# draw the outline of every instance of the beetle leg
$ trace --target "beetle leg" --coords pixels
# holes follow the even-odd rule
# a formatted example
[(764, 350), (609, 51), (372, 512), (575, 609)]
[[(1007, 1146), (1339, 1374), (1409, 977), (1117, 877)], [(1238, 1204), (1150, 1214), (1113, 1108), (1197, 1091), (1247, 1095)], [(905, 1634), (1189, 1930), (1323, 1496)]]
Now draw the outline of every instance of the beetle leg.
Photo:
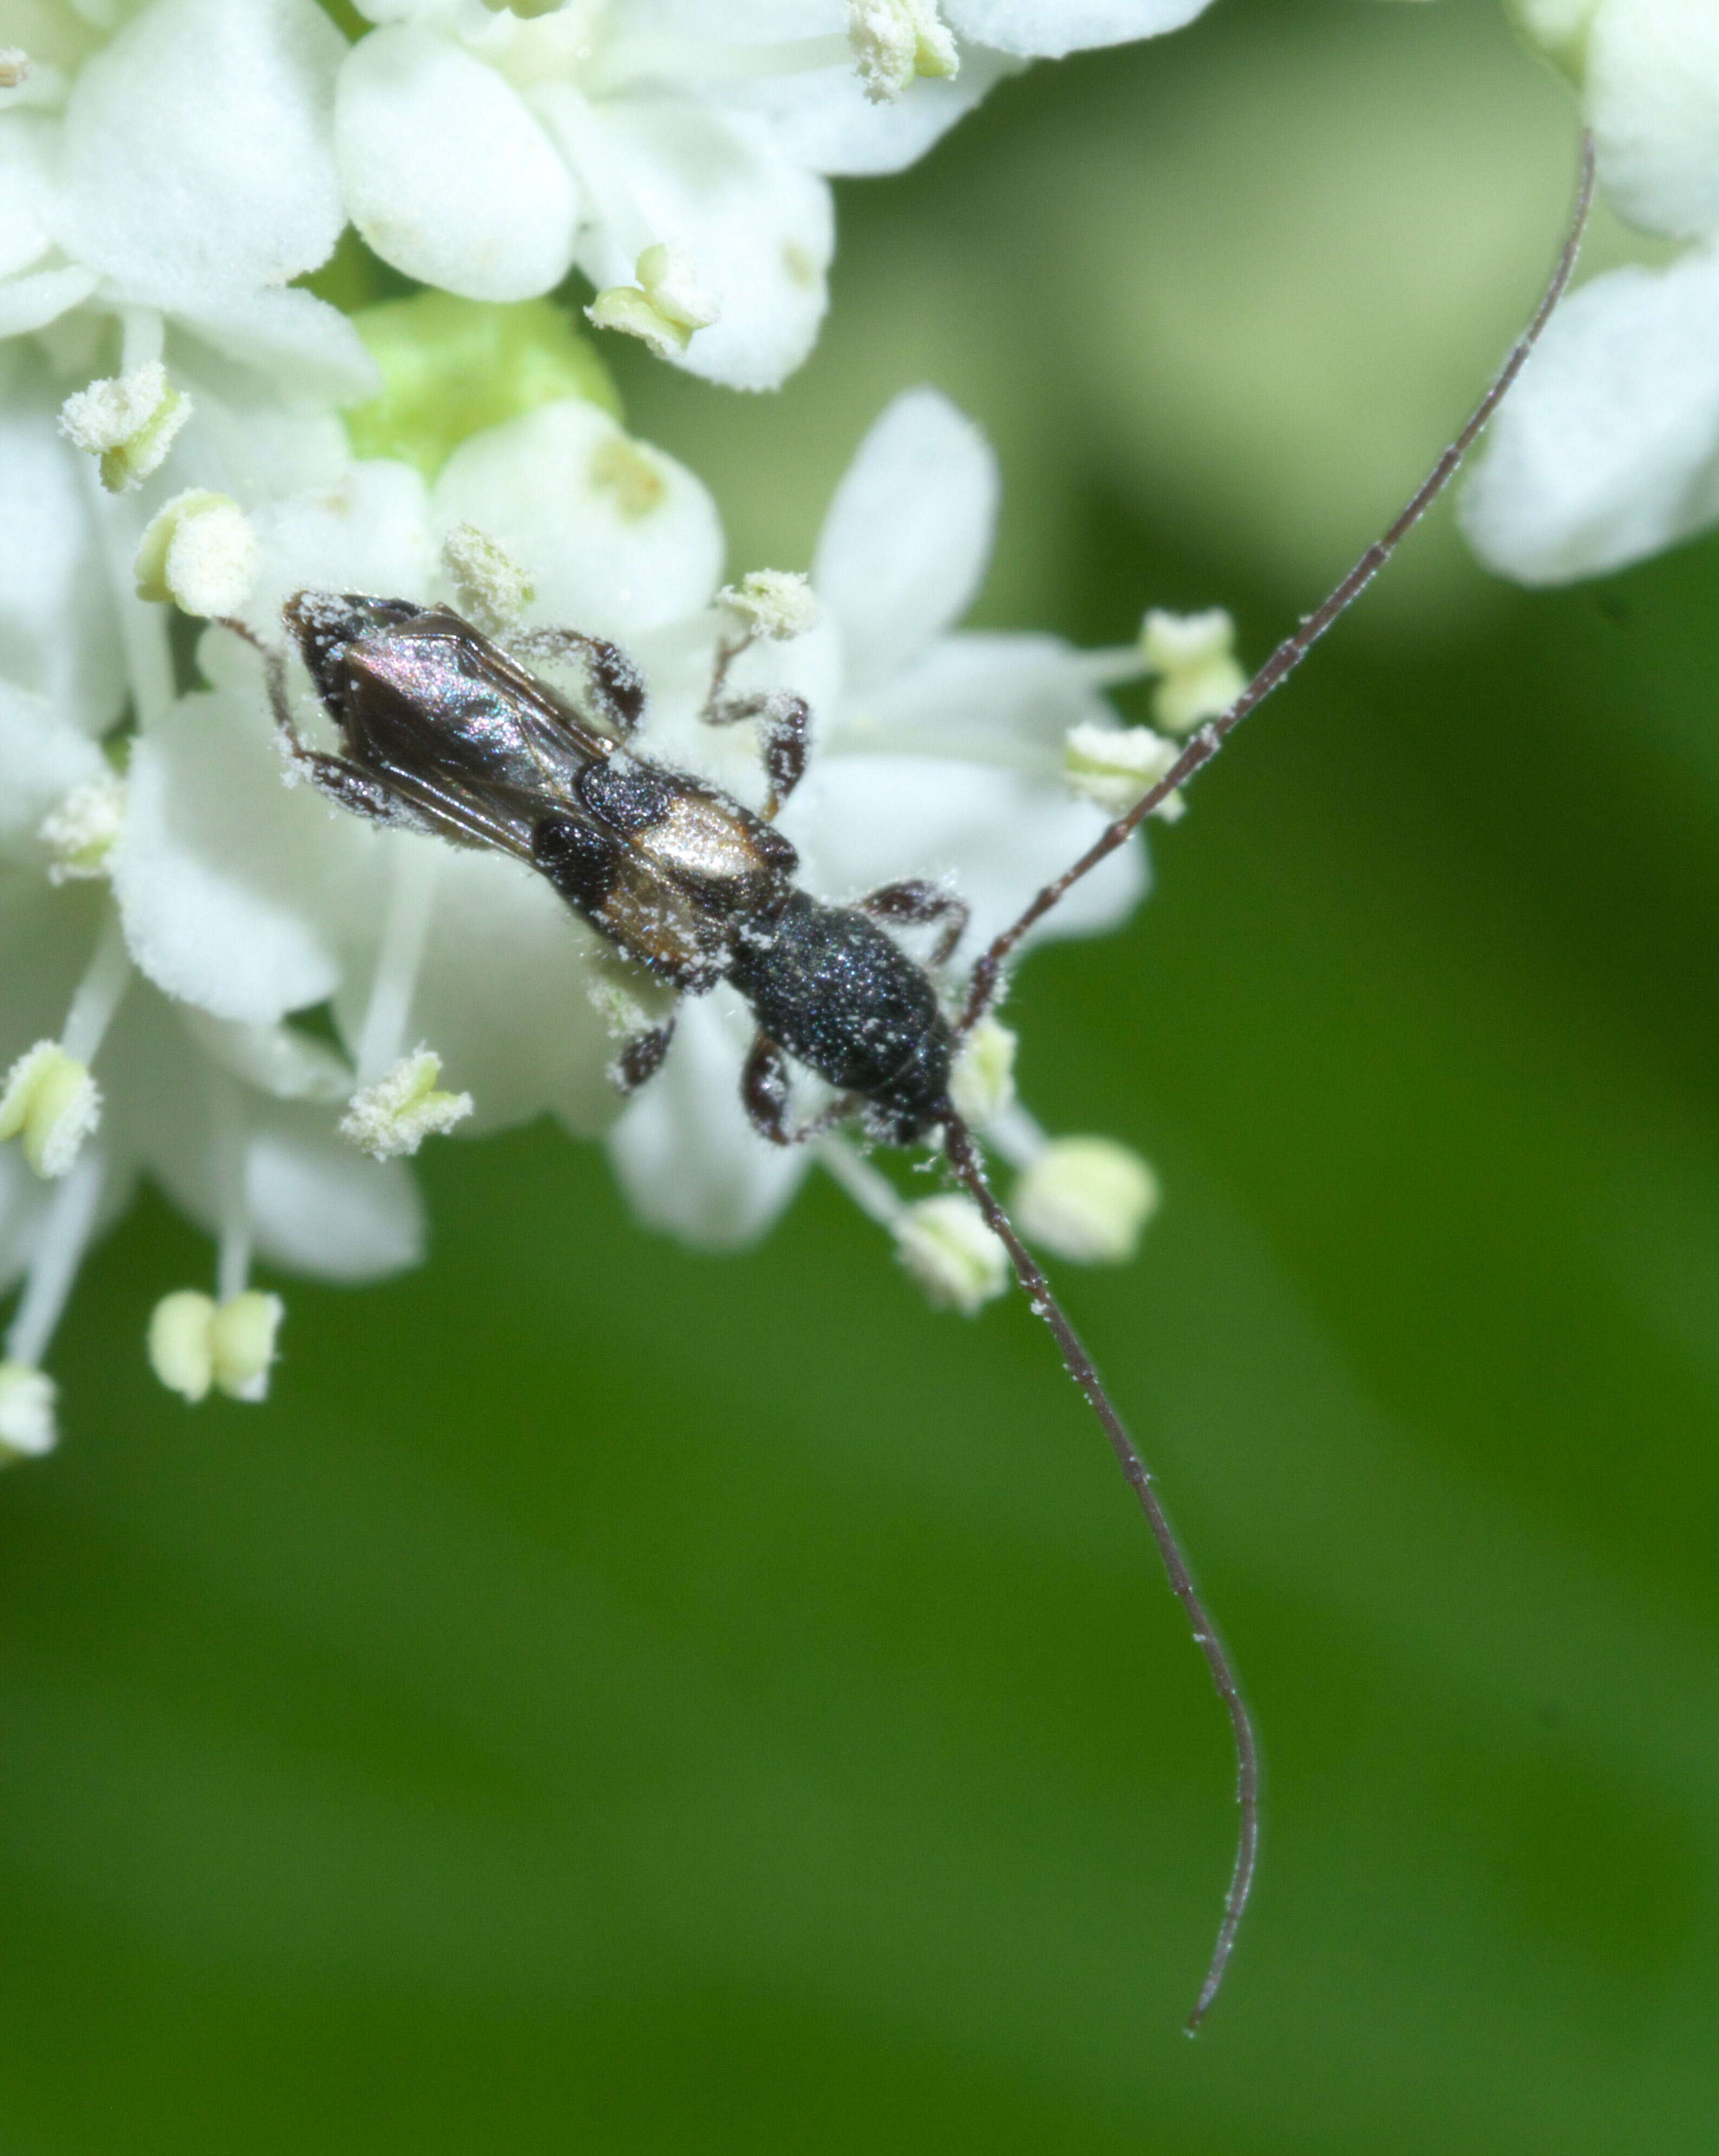
[(859, 911), (882, 922), (916, 925), (942, 921), (945, 925), (932, 953), (933, 967), (947, 966), (968, 925), (971, 909), (963, 899), (940, 886), (921, 879), (908, 879), (881, 886), (854, 902)]
[(235, 618), (218, 618), (216, 624), (236, 634), (262, 654), (265, 685), (274, 721), (292, 766), (324, 797), (350, 812), (380, 824), (400, 821), (399, 804), (387, 788), (357, 765), (341, 757), (311, 750), (300, 732), (291, 708), (284, 651)]
[(762, 1031), (756, 1035), (741, 1073), (741, 1097), (748, 1118), (760, 1134), (773, 1144), (784, 1147), (806, 1143), (864, 1106), (862, 1097), (853, 1094), (842, 1094), (809, 1121), (794, 1127), (788, 1120), (790, 1079), (787, 1060), (781, 1048)]
[(644, 680), (633, 660), (613, 643), (572, 629), (550, 627), (516, 631), (505, 639), (508, 650), (521, 657), (553, 660), (572, 656), (582, 660), (593, 717), (618, 741), (625, 741), (637, 730), (644, 714), (647, 697)]
[(674, 1036), (677, 1017), (672, 1013), (662, 1024), (649, 1030), (632, 1034), (623, 1044), (608, 1071), (618, 1092), (629, 1096), (647, 1083), (661, 1066)]
[(759, 750), (770, 789), (763, 814), (766, 821), (772, 821), (805, 773), (809, 752), (809, 709), (804, 700), (791, 693), (780, 691), (711, 701), (701, 715), (705, 723), (721, 726), (756, 719), (760, 722)]

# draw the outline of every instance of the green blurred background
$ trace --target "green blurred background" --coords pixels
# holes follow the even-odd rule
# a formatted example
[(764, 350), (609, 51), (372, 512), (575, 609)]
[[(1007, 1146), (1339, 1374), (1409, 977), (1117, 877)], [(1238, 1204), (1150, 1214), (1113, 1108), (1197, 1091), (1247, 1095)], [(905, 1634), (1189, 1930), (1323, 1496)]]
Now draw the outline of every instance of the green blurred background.
[[(1719, 1837), (1719, 1013), (1717, 542), (1600, 585), (1530, 596), (1483, 578), (1445, 524), (1427, 532), (1156, 839), (1159, 886), (1126, 935), (1040, 955), (1014, 998), (1027, 1096), (1052, 1128), (1114, 1132), (1159, 1163), (1167, 1200), (1137, 1265), (1064, 1282), (1164, 1484), (1249, 1681), (1268, 1753), (1265, 1868), (1228, 1990), (1198, 2046), (1178, 2034), (1215, 1922), (1233, 1830), (1225, 1724), (1106, 1452), (1024, 1308), (933, 1316), (845, 1200), (817, 1184), (755, 1255), (695, 1259), (633, 1227), (599, 1158), (541, 1129), (425, 1154), (436, 1253), (425, 1271), (360, 1296), (289, 1283), (288, 1352), (269, 1407), (183, 1409), (146, 1374), (141, 1328), (161, 1283), (202, 1276), (205, 1253), (160, 1201), (146, 1202), (95, 1259), (59, 1348), (64, 1449), (2, 1491), (0, 2145), (6, 2156), (634, 2152), (1480, 2152), (1708, 2150), (1719, 2135), (1714, 1853)], [(1421, 7), (1224, 0), (1189, 32), (1018, 80), (911, 174), (844, 188), (833, 318), (815, 360), (778, 399), (736, 399), (618, 355), (631, 418), (717, 486), (741, 567), (803, 564), (830, 485), (877, 407), (905, 383), (935, 378), (990, 429), (1008, 473), (1003, 546), (978, 619), (1119, 641), (1146, 604), (1231, 604), (1257, 656), (1398, 506), (1531, 305), (1565, 208), (1573, 148), (1567, 97), (1511, 41), (1491, 0)]]

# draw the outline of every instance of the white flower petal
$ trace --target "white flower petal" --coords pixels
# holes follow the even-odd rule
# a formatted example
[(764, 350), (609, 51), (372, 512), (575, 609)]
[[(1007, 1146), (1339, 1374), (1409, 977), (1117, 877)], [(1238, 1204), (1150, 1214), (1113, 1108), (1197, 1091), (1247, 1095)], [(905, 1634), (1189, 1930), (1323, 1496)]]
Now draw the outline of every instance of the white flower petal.
[(366, 1158), (336, 1135), (326, 1115), (307, 1108), (269, 1107), (260, 1115), (246, 1152), (246, 1190), (259, 1255), (287, 1270), (341, 1281), (362, 1281), (394, 1273), (421, 1262), (426, 1234), (423, 1204), (412, 1174), (403, 1162), (379, 1163)]
[[(397, 1271), (419, 1260), (423, 1237), (422, 1208), (409, 1173), (399, 1163), (382, 1165), (363, 1158), (337, 1137), (329, 1108), (264, 1098), (243, 1090), (236, 1096), (245, 1145), (245, 1190), (253, 1233), (262, 1256), (290, 1270), (336, 1281), (360, 1281)], [(194, 1222), (213, 1235), (223, 1227), (221, 1158), (211, 1134), (211, 1092), (201, 1052), (172, 1005), (157, 995), (133, 992), (104, 1052), (104, 1066), (119, 1075), (110, 1100), (115, 1137)]]
[(48, 701), (0, 678), (0, 854), (38, 864), (46, 859), (38, 835), (42, 821), (73, 788), (97, 778), (108, 769), (104, 757), (90, 738), (59, 716)]
[(341, 924), (362, 906), (375, 865), (372, 836), (305, 787), (285, 788), (254, 671), (247, 688), (184, 697), (135, 746), (129, 772), (126, 821), (110, 863), (128, 945), (140, 968), (165, 991), (222, 1018), (264, 1023), (328, 998), (338, 982)]
[(1719, 229), (1719, 12), (1711, 0), (1605, 0), (1594, 18), (1586, 49), (1585, 100), (1605, 189), (1624, 217), (1649, 229), (1687, 238)]
[(581, 401), (567, 399), (474, 436), (455, 450), (433, 490), (436, 516), (444, 528), (467, 522), (504, 548), (527, 572), (537, 594), (531, 617), (540, 623), (570, 625), (626, 641), (636, 633), (699, 609), (707, 603), (720, 576), (724, 542), (715, 509), (702, 484), (671, 458), (629, 437), (606, 415)]
[(749, 1014), (730, 991), (720, 988), (713, 995), (682, 1004), (675, 1039), (663, 1067), (639, 1092), (608, 1138), (611, 1162), (634, 1209), (647, 1224), (700, 1247), (731, 1248), (757, 1239), (783, 1209), (811, 1163), (808, 1148), (773, 1147), (753, 1129), (740, 1101), (740, 1071), (753, 1026)]
[(509, 300), (537, 295), (557, 284), (571, 262), (580, 206), (577, 188), (563, 162), (521, 97), (495, 70), (455, 44), (428, 30), (403, 25), (372, 32), (351, 52), (341, 72), (336, 111), (336, 140), (342, 184), (351, 219), (375, 252), (409, 275), (475, 300)]
[(722, 102), (751, 111), (767, 124), (775, 148), (794, 162), (828, 175), (860, 176), (895, 172), (912, 164), (980, 101), (998, 80), (1022, 64), (1008, 55), (970, 46), (962, 53), (959, 74), (953, 80), (928, 79), (916, 81), (902, 96), (880, 105), (868, 98), (857, 71), (852, 64), (721, 88)]
[(1587, 284), (1562, 305), (1494, 423), (1488, 446), (1462, 501), (1461, 521), (1472, 546), (1487, 566), (1529, 584), (1555, 584), (1645, 558), (1719, 517), (1719, 250), (1702, 249), (1659, 272), (1628, 266)]
[[(970, 952), (1014, 918), (1037, 890), (1080, 855), (1105, 827), (1104, 815), (1062, 789), (1010, 771), (926, 757), (842, 755), (818, 762), (783, 814), (783, 826), (804, 856), (805, 880), (823, 897), (844, 903), (902, 877), (947, 878), (974, 910), (964, 950)], [(1145, 886), (1144, 856), (1137, 843), (1122, 850), (1077, 886), (1039, 932), (1045, 938), (1097, 932), (1126, 917)]]
[(943, 19), (962, 37), (976, 39), (1008, 53), (1031, 57), (1060, 57), (1074, 51), (1130, 42), (1181, 28), (1200, 15), (1211, 0), (939, 0)]
[(276, 393), (305, 403), (350, 403), (374, 394), (380, 385), (380, 373), (351, 321), (336, 309), (303, 289), (264, 290), (181, 310), (175, 328), (212, 348), (225, 359), (264, 374)]
[(774, 388), (808, 357), (827, 305), (826, 272), (834, 249), (834, 214), (826, 183), (777, 151), (763, 121), (673, 97), (631, 96), (592, 106), (565, 85), (538, 91), (536, 102), (585, 185), (596, 220), (579, 244), (577, 264), (599, 289), (633, 283), (639, 254), (664, 242), (682, 248), (719, 311), (715, 323), (695, 332), (675, 365), (730, 388)]
[[(386, 459), (351, 465), (335, 485), (308, 490), (263, 506), (252, 517), (262, 550), (262, 567), (246, 617), (262, 634), (278, 635), (280, 608), (288, 597), (304, 588), (320, 588), (415, 598), (426, 597), (435, 565), (427, 495), (421, 476), (408, 466)], [(205, 649), (204, 670), (213, 678), (229, 677), (233, 639), (223, 637), (223, 653), (218, 657)]]
[(10, 276), (39, 259), (53, 242), (40, 213), (50, 182), (56, 131), (44, 115), (16, 111), (0, 115), (0, 275)]
[(331, 146), (333, 84), (345, 42), (313, 0), (160, 0), (133, 18), (80, 74), (66, 110), (64, 169), (67, 177), (58, 213), (59, 236), (69, 253), (132, 291), (167, 305), (219, 302), (261, 285), (280, 284), (322, 262), (331, 250), (343, 222)]
[(866, 434), (835, 493), (818, 541), (813, 569), (813, 587), (842, 625), (852, 686), (860, 689), (887, 679), (966, 610), (982, 580), (993, 539), (999, 490), (995, 456), (982, 434), (946, 397), (931, 388), (917, 388), (895, 398)]
[(969, 632), (939, 639), (912, 664), (874, 687), (849, 691), (820, 736), (825, 748), (837, 752), (916, 753), (1012, 767), (1050, 780), (1062, 770), (1064, 736), (1074, 725), (1115, 723), (1112, 708), (1082, 679), (1075, 654), (1062, 639), (1045, 635), (999, 632)]
[(28, 273), (0, 285), (0, 338), (20, 336), (44, 327), (89, 296), (99, 281), (96, 273), (77, 264)]
[[(543, 879), (517, 862), (408, 838), (390, 843), (438, 844), (432, 926), (412, 1008), (408, 1044), (425, 1040), (442, 1060), (442, 1085), (472, 1094), (475, 1113), (464, 1128), (475, 1134), (517, 1123), (552, 1109), (581, 1137), (595, 1137), (619, 1115), (623, 1101), (607, 1075), (618, 1048), (589, 997), (593, 958), (608, 947), (574, 916)], [(361, 1038), (377, 953), (373, 940), (357, 954), (336, 999), (336, 1014), (347, 1040)]]
[(59, 399), (38, 356), (13, 346), (0, 355), (0, 674), (47, 697), (59, 713), (90, 732), (104, 730), (117, 716), (126, 694), (122, 657), (103, 556), (95, 522), (87, 461), (61, 437), (56, 424)]

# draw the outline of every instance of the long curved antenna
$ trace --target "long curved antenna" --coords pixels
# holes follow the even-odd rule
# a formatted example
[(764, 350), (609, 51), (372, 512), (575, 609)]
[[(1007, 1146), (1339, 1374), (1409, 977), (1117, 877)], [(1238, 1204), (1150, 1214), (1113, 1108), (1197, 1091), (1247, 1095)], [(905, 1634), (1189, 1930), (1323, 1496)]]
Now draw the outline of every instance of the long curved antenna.
[(1113, 821), (1074, 865), (1040, 890), (1020, 916), (995, 938), (976, 964), (957, 1030), (964, 1036), (983, 1015), (998, 996), (1003, 968), (1028, 932), (1055, 906), (1072, 887), (1126, 841), (1144, 819), (1213, 758), (1229, 734), (1297, 668), (1313, 647), (1368, 586), (1446, 485), (1517, 377), (1571, 280), (1585, 228), (1593, 190), (1594, 155), (1592, 136), (1583, 135), (1575, 205), (1562, 252), (1536, 312), (1462, 429), (1385, 533), (1370, 546), (1319, 607), (1280, 643), (1229, 709), (1193, 733), (1175, 764), (1126, 814)]
[(978, 1147), (966, 1126), (952, 1114), (944, 1126), (944, 1147), (953, 1173), (979, 1205), (988, 1224), (1006, 1247), (1020, 1286), (1054, 1337), (1065, 1368), (1096, 1414), (1147, 1519), (1167, 1576), (1231, 1721), (1237, 1763), (1237, 1797), (1240, 1816), (1235, 1861), (1213, 1953), (1196, 2002), (1185, 2025), (1190, 2036), (1197, 2032), (1220, 1988), (1255, 1879), (1259, 1849), (1260, 1756), (1256, 1734), (1233, 1666), (1193, 1580), (1191, 1568), (1157, 1491), (1152, 1476), (1121, 1418), (1088, 1352), (984, 1174)]

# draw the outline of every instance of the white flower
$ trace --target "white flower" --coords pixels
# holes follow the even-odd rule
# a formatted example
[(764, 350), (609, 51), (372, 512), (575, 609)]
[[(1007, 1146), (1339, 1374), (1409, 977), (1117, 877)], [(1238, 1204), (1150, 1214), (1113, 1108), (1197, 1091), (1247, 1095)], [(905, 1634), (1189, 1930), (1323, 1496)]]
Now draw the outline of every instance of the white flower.
[[(220, 1312), (246, 1310), (252, 1250), (286, 1268), (358, 1279), (412, 1260), (418, 1244), (417, 1204), (402, 1161), (367, 1162), (348, 1139), (393, 1156), (455, 1122), (481, 1131), (551, 1111), (578, 1136), (612, 1130), (614, 1164), (642, 1216), (695, 1241), (730, 1243), (757, 1233), (787, 1201), (813, 1152), (767, 1146), (743, 1115), (738, 1076), (752, 1024), (730, 990), (685, 1003), (667, 1064), (628, 1106), (612, 1081), (616, 1014), (628, 1031), (660, 1019), (667, 999), (520, 864), (361, 820), (287, 783), (258, 651), (222, 626), (203, 632), (198, 664), (208, 685), (175, 696), (166, 660), (166, 609), (138, 598), (131, 570), (143, 505), (53, 480), (78, 454), (55, 430), (53, 391), (24, 370), (17, 468), (0, 468), (0, 528), (35, 536), (38, 612), (9, 630), (0, 603), (0, 1070), (41, 1044), (101, 1090), (100, 1129), (67, 1123), (51, 1188), (13, 1146), (0, 1147), (0, 1279), (27, 1274), (6, 1357), (38, 1370), (84, 1250), (145, 1172), (218, 1239), (215, 1289), (164, 1326), (155, 1362), (182, 1390), (211, 1383), (252, 1398), (267, 1366), (227, 1384), (218, 1353)], [(434, 601), (475, 579), (526, 619), (499, 631), (538, 665), (531, 635), (562, 624), (614, 639), (638, 659), (651, 693), (639, 747), (760, 801), (767, 790), (752, 726), (703, 723), (715, 667), (741, 695), (804, 695), (813, 708), (812, 767), (783, 814), (811, 890), (838, 901), (910, 875), (947, 882), (973, 906), (970, 952), (1097, 834), (1104, 818), (1065, 783), (1064, 735), (1108, 715), (1096, 685), (1116, 669), (1048, 637), (951, 633), (983, 574), (995, 511), (996, 472), (978, 434), (942, 398), (922, 390), (898, 399), (871, 431), (831, 506), (811, 582), (756, 578), (721, 592), (722, 540), (712, 503), (693, 476), (577, 399), (551, 403), (469, 438), (432, 482), (400, 462), (360, 461), (294, 494), (244, 505), (253, 633), (279, 643), (281, 601), (310, 585)], [(1090, 932), (1121, 917), (1142, 887), (1137, 847), (1087, 881), (1046, 932)], [(326, 1004), (348, 1049), (343, 1057), (295, 1028), (292, 1014)], [(97, 742), (125, 703), (136, 715), (121, 774)], [(1006, 1075), (993, 1071), (978, 1110), (1008, 1114)], [(334, 739), (300, 675), (299, 722)], [(68, 845), (85, 862), (80, 880), (58, 875)], [(184, 442), (218, 465), (193, 420)], [(81, 622), (80, 673), (63, 671)]]
[(327, 259), (343, 222), (331, 141), (333, 87), (344, 42), (314, 0), (159, 0), (141, 8), (35, 7), (23, 20), (32, 65), (18, 88), (0, 97), (0, 338), (53, 328), (66, 365), (80, 352), (86, 377), (98, 372), (101, 317), (118, 315), (126, 328), (126, 372), (160, 362), (164, 321), (203, 373), (239, 364), (268, 369), (274, 388), (329, 385), (362, 393), (369, 369), (349, 323), (290, 280)]
[(774, 387), (806, 357), (821, 321), (834, 230), (826, 174), (898, 170), (920, 155), (1004, 73), (1030, 58), (1152, 35), (1192, 20), (1207, 0), (577, 0), (526, 19), (466, 0), (362, 0), (373, 28), (341, 65), (335, 121), (341, 179), (348, 212), (373, 249), (412, 276), (475, 299), (519, 299), (550, 290), (575, 266), (598, 288), (596, 319), (644, 336), (675, 364), (735, 388)]
[(1597, 145), (1600, 182), (1620, 213), (1645, 230), (1695, 243), (1664, 270), (1626, 265), (1592, 280), (1560, 307), (1492, 426), (1490, 443), (1463, 501), (1462, 523), (1487, 565), (1528, 583), (1552, 584), (1611, 569), (1650, 555), (1719, 520), (1719, 10), (1701, 0), (1523, 0), (1524, 26), (1577, 75)]

